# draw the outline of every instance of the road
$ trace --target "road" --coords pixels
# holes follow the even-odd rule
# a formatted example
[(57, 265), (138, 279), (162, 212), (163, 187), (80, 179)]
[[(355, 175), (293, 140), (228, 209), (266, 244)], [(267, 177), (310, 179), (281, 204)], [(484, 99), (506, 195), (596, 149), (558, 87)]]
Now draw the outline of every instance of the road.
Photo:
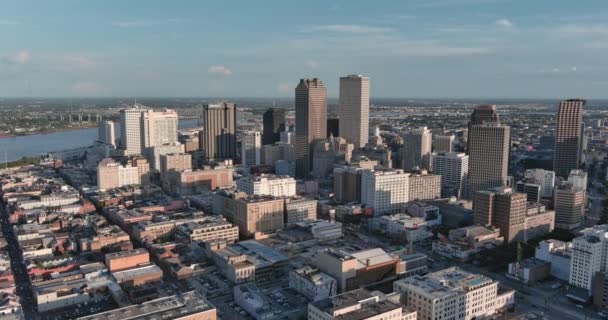
[(31, 288), (30, 280), (27, 274), (27, 269), (23, 261), (22, 252), (18, 244), (17, 238), (12, 227), (8, 221), (8, 215), (3, 204), (0, 202), (0, 222), (3, 234), (8, 244), (8, 251), (11, 261), (11, 265), (14, 276), (17, 294), (20, 298), (20, 302), (24, 313), (25, 319), (40, 319), (35, 308), (36, 304)]

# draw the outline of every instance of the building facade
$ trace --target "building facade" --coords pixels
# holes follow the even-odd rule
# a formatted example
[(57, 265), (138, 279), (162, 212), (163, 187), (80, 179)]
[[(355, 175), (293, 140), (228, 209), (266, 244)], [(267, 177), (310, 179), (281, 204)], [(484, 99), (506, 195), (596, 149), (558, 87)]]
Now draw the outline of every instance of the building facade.
[(571, 99), (560, 102), (557, 117), (557, 124), (555, 132), (555, 140), (553, 169), (557, 176), (566, 178), (572, 169), (579, 169), (582, 159), (583, 109), (587, 101), (579, 99)]
[(339, 109), (339, 135), (358, 148), (364, 147), (368, 143), (369, 129), (369, 108), (370, 86), (369, 78), (359, 75), (349, 75), (340, 78)]
[(236, 104), (223, 102), (218, 104), (208, 104), (203, 106), (202, 115), (202, 121), (205, 128), (199, 134), (200, 150), (202, 150), (206, 159), (234, 159), (236, 156)]
[(301, 79), (295, 90), (296, 130), (296, 176), (299, 178), (306, 178), (312, 170), (312, 156), (315, 143), (326, 138), (327, 114), (327, 92), (323, 83), (320, 79), (314, 78), (312, 79)]

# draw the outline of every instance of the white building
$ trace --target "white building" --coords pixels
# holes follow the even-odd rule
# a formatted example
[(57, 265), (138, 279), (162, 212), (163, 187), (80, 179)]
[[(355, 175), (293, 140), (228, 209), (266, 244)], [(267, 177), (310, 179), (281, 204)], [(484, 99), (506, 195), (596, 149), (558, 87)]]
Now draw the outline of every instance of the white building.
[(401, 293), (406, 306), (417, 311), (419, 319), (455, 319), (464, 320), (485, 318), (494, 314), (499, 310), (514, 303), (514, 290), (508, 290), (499, 293), (498, 283), (492, 279), (481, 275), (470, 273), (456, 267), (453, 267), (423, 276), (416, 276), (393, 282), (394, 291)]
[(417, 315), (416, 311), (404, 308), (399, 302), (399, 294), (385, 295), (377, 291), (371, 292), (364, 289), (357, 289), (339, 295), (313, 302), (308, 305), (308, 320), (327, 320), (342, 319), (365, 320), (378, 320), (382, 319), (399, 320), (417, 320)]
[(289, 278), (289, 287), (295, 290), (312, 301), (317, 301), (323, 299), (328, 298), (337, 294), (337, 281), (330, 276), (310, 266), (304, 266), (304, 267), (296, 269), (290, 271)]
[(185, 153), (185, 146), (178, 142), (173, 143), (160, 145), (144, 148), (143, 154), (150, 163), (150, 168), (156, 171), (160, 171), (160, 159), (161, 155), (174, 154), (180, 154)]
[(374, 209), (374, 215), (380, 215), (387, 212), (397, 212), (402, 206), (409, 201), (409, 173), (404, 173), (403, 170), (379, 171), (366, 170), (362, 172), (361, 185), (361, 203)]
[(442, 194), (443, 197), (448, 197), (455, 196), (459, 198), (465, 196), (467, 191), (466, 191), (469, 167), (469, 156), (464, 153), (449, 152), (445, 153), (432, 153), (432, 168), (434, 173), (441, 176)]
[(425, 219), (420, 217), (412, 217), (403, 213), (397, 213), (395, 214), (379, 216), (373, 218), (368, 221), (369, 227), (373, 230), (379, 231), (385, 233), (388, 237), (403, 238), (411, 242), (417, 242), (432, 237), (433, 233), (428, 230), (429, 225)]
[(340, 136), (344, 138), (358, 148), (364, 147), (368, 143), (369, 127), (369, 110), (370, 82), (368, 77), (357, 75), (349, 75), (340, 78), (339, 107), (340, 129)]
[(453, 152), (453, 148), (455, 139), (455, 135), (435, 135), (433, 138), (433, 151), (436, 153)]
[(441, 197), (441, 175), (429, 174), (426, 170), (422, 170), (416, 173), (411, 173), (408, 180), (409, 185), (408, 188), (408, 201), (423, 200), (430, 200), (437, 199)]
[(277, 197), (291, 197), (296, 195), (296, 182), (294, 178), (288, 176), (266, 175), (259, 176), (249, 176), (243, 177), (237, 180), (237, 188), (241, 191), (245, 192), (250, 195), (269, 195)]
[(571, 253), (570, 275), (569, 284), (586, 289), (591, 293), (593, 276), (598, 272), (606, 272), (608, 259), (605, 257), (608, 250), (608, 225), (598, 225), (591, 228), (584, 229), (581, 233), (582, 235), (573, 239)]
[(556, 278), (566, 281), (570, 280), (571, 251), (572, 243), (551, 239), (541, 241), (535, 251), (535, 258), (545, 261), (550, 263), (550, 274)]
[(286, 217), (287, 225), (291, 225), (302, 222), (311, 221), (317, 221), (317, 210), (318, 202), (316, 199), (304, 198), (298, 198), (289, 198), (285, 199), (285, 213)]
[(176, 111), (168, 109), (157, 112), (139, 105), (134, 106), (136, 107), (120, 110), (121, 138), (122, 147), (125, 151), (125, 155), (139, 154), (143, 153), (144, 148), (158, 145), (174, 143), (178, 141), (178, 136), (177, 132), (178, 124), (178, 116)]
[(587, 189), (587, 174), (584, 170), (576, 169), (572, 169), (568, 177), (568, 183), (571, 183), (575, 188), (585, 190)]
[(541, 189), (541, 197), (548, 198), (552, 197), (554, 189), (555, 181), (555, 172), (547, 170), (541, 169), (529, 169), (525, 171), (525, 178), (526, 182), (534, 183), (540, 185)]
[(260, 132), (256, 131), (246, 131), (243, 133), (242, 144), (242, 149), (241, 154), (242, 164), (250, 166), (256, 166), (261, 164), (261, 156), (262, 140), (262, 136)]
[(115, 146), (116, 143), (114, 123), (113, 121), (102, 121), (104, 122), (100, 122), (98, 129), (98, 140), (106, 144), (109, 144)]
[(430, 162), (432, 143), (432, 132), (426, 127), (421, 127), (410, 131), (404, 135), (404, 143), (402, 151), (403, 166), (403, 170), (410, 171), (417, 168), (430, 170)]

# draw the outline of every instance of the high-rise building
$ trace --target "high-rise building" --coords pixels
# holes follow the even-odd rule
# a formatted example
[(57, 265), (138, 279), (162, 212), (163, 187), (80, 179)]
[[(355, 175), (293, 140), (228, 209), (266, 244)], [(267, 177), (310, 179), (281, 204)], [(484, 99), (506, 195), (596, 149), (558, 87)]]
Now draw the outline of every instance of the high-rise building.
[(241, 159), (243, 165), (252, 166), (256, 166), (261, 164), (261, 156), (262, 140), (262, 136), (260, 132), (256, 131), (244, 131), (242, 139), (242, 144)]
[(469, 134), (468, 142), (469, 150), (469, 192), (471, 196), (477, 191), (486, 190), (505, 185), (508, 177), (508, 172), (510, 145), (510, 127), (497, 123), (483, 123), (485, 124), (472, 125)]
[(465, 320), (487, 318), (509, 305), (515, 303), (514, 290), (500, 290), (497, 282), (485, 276), (471, 273), (456, 267), (446, 269), (422, 276), (415, 276), (393, 282), (394, 291), (401, 293), (407, 307), (410, 307), (417, 311), (417, 319), (461, 319)]
[(185, 170), (192, 169), (192, 157), (190, 154), (182, 153), (173, 153), (169, 154), (164, 154), (160, 156), (160, 173), (162, 174), (172, 170), (179, 171)]
[(177, 143), (177, 136), (178, 116), (175, 110), (168, 109), (157, 112), (139, 105), (136, 105), (132, 108), (120, 110), (121, 138), (122, 147), (125, 151), (125, 155), (142, 154), (145, 148), (166, 144)]
[(110, 158), (106, 158), (99, 162), (97, 169), (97, 184), (99, 189), (102, 190), (116, 188), (128, 185), (136, 185), (142, 183), (142, 176), (137, 165), (130, 163), (128, 165), (124, 166)]
[(473, 112), (468, 123), (467, 131), (468, 135), (467, 140), (467, 146), (466, 150), (469, 151), (468, 142), (470, 139), (471, 127), (474, 125), (478, 125), (486, 123), (499, 123), (500, 119), (495, 105), (480, 105), (475, 107)]
[(199, 138), (200, 148), (204, 153), (206, 159), (232, 159), (236, 157), (236, 104), (223, 102), (218, 104), (208, 104), (203, 106), (202, 119), (204, 129), (199, 134)]
[(587, 174), (584, 170), (578, 169), (574, 169), (572, 170), (571, 170), (568, 176), (567, 182), (572, 184), (575, 188), (585, 190), (587, 189), (587, 180), (588, 182)]
[(334, 137), (338, 137), (340, 134), (340, 120), (337, 118), (328, 118), (327, 121), (327, 138)]
[(349, 167), (345, 166), (340, 168), (334, 168), (333, 172), (334, 180), (334, 197), (336, 201), (345, 203), (356, 202), (361, 202), (361, 178), (363, 169), (356, 167)]
[(295, 132), (291, 131), (284, 131), (280, 133), (280, 141), (281, 143), (295, 145)]
[(284, 143), (278, 143), (270, 145), (262, 145), (262, 161), (265, 165), (274, 166), (278, 160), (284, 160), (292, 162), (295, 162), (296, 157), (295, 154), (295, 148), (293, 145)]
[(272, 196), (249, 196), (245, 193), (233, 193), (221, 192), (214, 195), (215, 201), (223, 203), (218, 209), (228, 220), (239, 227), (239, 231), (242, 237), (248, 238), (252, 237), (257, 233), (272, 233), (284, 228), (284, 199), (280, 199)]
[(316, 142), (326, 138), (327, 114), (327, 92), (325, 87), (320, 79), (314, 78), (312, 79), (301, 79), (295, 90), (296, 130), (296, 176), (300, 178), (306, 178), (312, 170), (312, 153)]
[(237, 188), (241, 191), (245, 192), (250, 195), (268, 195), (278, 197), (290, 197), (296, 195), (296, 181), (292, 177), (271, 175), (262, 175), (260, 176), (249, 176), (243, 177), (237, 180)]
[(98, 140), (102, 142), (107, 144), (114, 145), (115, 147), (116, 142), (115, 135), (114, 122), (112, 121), (102, 121), (104, 122), (100, 122), (98, 129)]
[(555, 172), (547, 170), (541, 169), (529, 169), (525, 171), (524, 178), (525, 178), (524, 182), (536, 184), (540, 186), (540, 197), (545, 198), (552, 198), (553, 194), (555, 182)]
[(453, 152), (455, 140), (455, 136), (453, 135), (434, 135), (433, 140), (433, 152), (439, 153), (442, 152)]
[(432, 132), (426, 127), (421, 127), (421, 128), (408, 132), (404, 137), (404, 142), (402, 155), (403, 163), (403, 169), (406, 171), (410, 171), (416, 168), (430, 170), (430, 161), (432, 142)]
[(573, 229), (579, 227), (581, 224), (584, 213), (586, 201), (586, 192), (584, 189), (578, 188), (570, 182), (567, 182), (555, 188), (554, 193), (555, 226), (559, 228), (566, 229)]
[(475, 223), (481, 225), (498, 227), (501, 235), (507, 243), (517, 240), (523, 240), (525, 227), (525, 221), (527, 213), (527, 198), (526, 194), (514, 192), (511, 188), (494, 188), (496, 189), (479, 191), (474, 194), (473, 203), (473, 214)]
[(404, 173), (403, 170), (377, 171), (367, 170), (362, 173), (361, 182), (361, 203), (374, 209), (374, 215), (381, 215), (387, 212), (395, 212), (401, 209), (409, 200), (409, 173)]
[(557, 115), (557, 123), (555, 137), (554, 157), (553, 168), (557, 176), (566, 177), (572, 169), (579, 169), (582, 157), (582, 141), (583, 125), (582, 127), (583, 109), (586, 101), (581, 99), (571, 99), (560, 102), (559, 109)]
[(429, 174), (426, 170), (422, 170), (418, 172), (411, 173), (408, 180), (409, 185), (408, 188), (408, 201), (414, 201), (433, 200), (441, 197), (441, 175)]
[(269, 108), (263, 115), (263, 131), (262, 144), (265, 145), (272, 144), (276, 142), (280, 141), (280, 137), (281, 133), (285, 131), (286, 127), (285, 122), (285, 110), (283, 109)]
[(454, 196), (460, 198), (467, 194), (467, 188), (469, 168), (469, 156), (464, 153), (449, 152), (445, 153), (432, 153), (432, 164), (433, 172), (441, 176), (442, 197), (449, 197)]
[(150, 163), (150, 165), (153, 170), (158, 172), (160, 169), (160, 159), (161, 155), (170, 154), (178, 154), (185, 153), (185, 147), (183, 144), (176, 142), (177, 143), (166, 144), (144, 148), (143, 154)]
[(608, 249), (608, 225), (599, 225), (585, 229), (580, 232), (581, 235), (573, 239), (572, 244), (570, 266), (570, 276), (569, 283), (574, 286), (585, 289), (591, 294), (592, 290), (593, 277), (599, 272), (607, 272), (608, 259), (606, 259), (606, 253)]
[(368, 141), (369, 133), (369, 110), (370, 82), (368, 77), (357, 75), (349, 75), (340, 78), (339, 107), (340, 136), (344, 138), (350, 143), (354, 144), (356, 148), (360, 148), (364, 147)]

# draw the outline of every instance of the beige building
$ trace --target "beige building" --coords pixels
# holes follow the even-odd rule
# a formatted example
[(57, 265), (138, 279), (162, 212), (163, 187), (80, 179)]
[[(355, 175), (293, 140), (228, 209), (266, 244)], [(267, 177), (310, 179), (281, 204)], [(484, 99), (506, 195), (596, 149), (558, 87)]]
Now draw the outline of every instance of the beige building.
[(151, 169), (157, 172), (160, 171), (160, 156), (168, 154), (180, 154), (185, 152), (185, 147), (183, 144), (176, 142), (177, 143), (166, 144), (155, 146), (148, 147), (143, 150), (143, 154), (150, 163)]
[(455, 140), (455, 136), (453, 135), (435, 135), (433, 138), (433, 152), (440, 153), (449, 152), (453, 152)]
[(325, 139), (327, 134), (327, 92), (323, 83), (320, 79), (315, 78), (311, 79), (301, 79), (295, 90), (296, 130), (296, 176), (300, 178), (306, 178), (312, 170), (312, 161), (313, 147), (317, 141)]
[(246, 176), (237, 180), (237, 188), (241, 191), (245, 192), (250, 195), (268, 195), (278, 197), (291, 197), (296, 195), (296, 182), (294, 178), (288, 176), (268, 175), (262, 175), (260, 176)]
[(471, 197), (478, 191), (486, 190), (505, 185), (508, 175), (508, 170), (510, 147), (510, 127), (497, 123), (490, 122), (477, 125), (472, 125), (470, 130), (468, 139), (469, 157), (469, 192)]
[(292, 225), (300, 222), (309, 221), (313, 221), (317, 220), (317, 210), (318, 202), (316, 199), (302, 198), (297, 197), (295, 198), (285, 198), (285, 213), (286, 217), (287, 225)]
[(437, 199), (441, 197), (441, 175), (430, 174), (425, 170), (423, 170), (418, 173), (414, 173), (410, 174), (408, 181), (409, 185), (408, 188), (408, 201), (426, 200), (430, 200)]
[(493, 315), (498, 311), (514, 303), (514, 290), (499, 290), (499, 283), (487, 277), (465, 271), (456, 267), (453, 267), (423, 276), (416, 276), (393, 282), (394, 291), (401, 293), (406, 306), (417, 311), (419, 319), (458, 319), (467, 320), (484, 318)]
[(183, 237), (187, 239), (191, 242), (196, 242), (218, 240), (222, 240), (228, 243), (234, 243), (238, 241), (239, 236), (238, 227), (233, 225), (225, 220), (224, 218), (216, 216), (210, 216), (207, 220), (199, 222), (191, 222), (179, 225), (177, 228), (177, 232)]
[(361, 320), (406, 320), (427, 319), (417, 317), (417, 312), (401, 305), (399, 298), (399, 294), (394, 294), (384, 295), (378, 291), (370, 292), (364, 289), (358, 289), (310, 303), (308, 304), (308, 320), (340, 320), (344, 319)]
[(99, 189), (102, 190), (116, 188), (128, 185), (136, 185), (142, 183), (142, 177), (139, 172), (144, 170), (136, 166), (130, 165), (124, 166), (110, 158), (105, 158), (98, 164), (97, 173), (97, 184)]
[(170, 171), (165, 174), (166, 179), (163, 179), (163, 189), (168, 192), (185, 195), (194, 194), (201, 191), (209, 191), (218, 189), (231, 188), (234, 186), (233, 176), (234, 174), (234, 170), (232, 166), (217, 166), (215, 167), (205, 166), (203, 170), (194, 170), (188, 169), (180, 171)]
[(511, 188), (496, 188), (488, 191), (479, 191), (474, 195), (473, 204), (473, 214), (475, 223), (483, 226), (494, 226), (500, 229), (501, 235), (507, 243), (518, 240), (524, 240), (525, 221), (527, 214), (527, 198), (526, 194), (514, 192)]
[(402, 208), (409, 200), (409, 173), (405, 173), (401, 170), (377, 171), (366, 170), (362, 172), (361, 185), (361, 203), (374, 209), (374, 215), (380, 215), (389, 212), (396, 212)]
[(364, 147), (368, 141), (369, 131), (369, 110), (370, 82), (369, 78), (361, 75), (349, 75), (340, 78), (339, 109), (339, 122), (340, 126), (339, 130), (340, 136), (344, 138), (358, 148)]
[(236, 105), (232, 103), (204, 104), (202, 119), (204, 130), (200, 131), (199, 136), (200, 149), (204, 152), (206, 159), (234, 159), (236, 156)]
[(586, 202), (586, 191), (583, 189), (575, 187), (572, 183), (564, 183), (554, 189), (554, 199), (555, 221), (556, 227), (566, 229), (573, 229), (581, 225), (585, 210)]
[(402, 168), (406, 171), (410, 171), (416, 169), (416, 168), (430, 170), (430, 161), (432, 145), (432, 132), (426, 127), (421, 127), (415, 130), (412, 130), (405, 134), (404, 139), (404, 144), (402, 150), (402, 155), (403, 163)]
[(169, 171), (180, 171), (185, 170), (192, 169), (192, 157), (190, 154), (182, 153), (172, 153), (168, 154), (164, 154), (160, 156), (160, 168), (161, 175)]
[(256, 233), (264, 234), (267, 233), (273, 233), (284, 228), (284, 200), (270, 196), (249, 196), (245, 193), (226, 193), (224, 194), (216, 194), (214, 202), (220, 202), (219, 206), (223, 215), (230, 221), (238, 226), (241, 237), (249, 238), (254, 237)]

